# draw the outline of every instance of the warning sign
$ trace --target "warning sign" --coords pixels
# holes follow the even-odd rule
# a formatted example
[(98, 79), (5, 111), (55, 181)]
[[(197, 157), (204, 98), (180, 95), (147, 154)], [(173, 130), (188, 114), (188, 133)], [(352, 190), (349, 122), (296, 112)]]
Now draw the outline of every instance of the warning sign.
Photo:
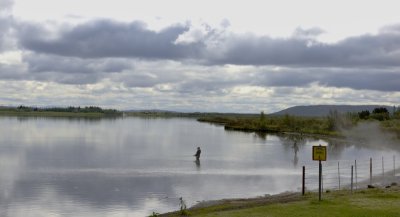
[(313, 146), (312, 153), (312, 157), (314, 161), (326, 161), (327, 151), (326, 146), (321, 146), (321, 145), (319, 146)]

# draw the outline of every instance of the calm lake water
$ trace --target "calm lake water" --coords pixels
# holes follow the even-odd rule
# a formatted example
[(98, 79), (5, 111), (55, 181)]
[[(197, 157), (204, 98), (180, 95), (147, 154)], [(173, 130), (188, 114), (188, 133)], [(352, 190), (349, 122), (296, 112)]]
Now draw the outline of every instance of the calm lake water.
[[(349, 144), (333, 143), (324, 140), (304, 138), (294, 146), (293, 137), (226, 131), (220, 126), (198, 122), (194, 119), (155, 119), (133, 118), (89, 120), (83, 119), (0, 117), (0, 216), (20, 217), (35, 216), (145, 216), (154, 212), (165, 212), (179, 209), (179, 197), (183, 197), (189, 207), (199, 201), (243, 197), (251, 197), (290, 191), (299, 191), (301, 186), (301, 166), (317, 164), (311, 161), (311, 146), (320, 144), (328, 146), (328, 160), (351, 160), (356, 158), (392, 155), (392, 151), (358, 147)], [(202, 149), (201, 162), (195, 162), (193, 155), (199, 145)]]

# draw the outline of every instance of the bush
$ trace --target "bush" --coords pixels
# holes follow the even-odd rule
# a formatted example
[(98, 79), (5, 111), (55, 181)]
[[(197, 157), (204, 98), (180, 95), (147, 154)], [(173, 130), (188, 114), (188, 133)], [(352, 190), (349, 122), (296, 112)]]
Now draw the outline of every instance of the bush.
[(360, 119), (364, 119), (365, 120), (369, 118), (370, 114), (371, 113), (367, 110), (363, 111), (362, 111), (358, 113), (358, 115)]

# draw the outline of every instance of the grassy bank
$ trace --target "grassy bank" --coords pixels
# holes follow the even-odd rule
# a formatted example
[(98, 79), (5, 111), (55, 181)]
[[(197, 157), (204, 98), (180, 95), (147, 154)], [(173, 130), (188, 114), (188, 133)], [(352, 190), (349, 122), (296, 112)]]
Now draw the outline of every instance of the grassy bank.
[(396, 133), (398, 138), (400, 138), (400, 118), (395, 118), (379, 120), (375, 119), (360, 119), (357, 115), (351, 114), (340, 115), (333, 113), (326, 117), (303, 117), (286, 115), (282, 116), (252, 115), (242, 116), (232, 114), (230, 115), (210, 115), (198, 118), (198, 121), (224, 125), (226, 130), (234, 130), (255, 132), (278, 133), (285, 133), (308, 134), (314, 135), (341, 136), (342, 131), (348, 131), (357, 126), (374, 122), (378, 123), (382, 130)]
[(368, 118), (361, 119), (358, 113), (354, 113), (340, 114), (335, 111), (329, 113), (329, 115), (325, 117), (304, 117), (288, 115), (275, 116), (260, 114), (248, 114), (226, 113), (209, 113), (195, 112), (191, 113), (154, 110), (148, 110), (146, 111), (135, 111), (125, 112), (125, 115), (132, 116), (150, 118), (166, 118), (181, 117), (196, 118), (198, 121), (223, 125), (226, 130), (233, 130), (266, 133), (281, 133), (304, 134), (322, 136), (342, 136), (341, 133), (344, 130), (350, 130), (358, 124), (370, 122), (379, 122), (383, 130), (385, 130), (397, 133), (399, 139), (400, 137), (400, 115), (396, 116), (383, 115), (387, 118), (378, 118), (382, 116), (376, 114)]
[(242, 131), (263, 132), (277, 133), (286, 132), (294, 133), (313, 134), (335, 136), (340, 135), (330, 125), (328, 120), (326, 118), (308, 117), (298, 117), (286, 115), (284, 116), (275, 116), (271, 117), (256, 115), (246, 117), (234, 116), (215, 116), (201, 117), (197, 121), (213, 123), (224, 125), (226, 130), (238, 130)]
[[(209, 206), (189, 209), (184, 211), (190, 216), (194, 216), (245, 217), (249, 216), (256, 217), (284, 217), (288, 216), (305, 217), (334, 217), (338, 216), (345, 217), (356, 217), (360, 216), (367, 217), (395, 217), (399, 216), (400, 210), (400, 188), (396, 186), (388, 189), (370, 189), (360, 190), (352, 194), (348, 191), (336, 191), (329, 193), (324, 193), (322, 202), (318, 201), (318, 195), (315, 193), (310, 193), (305, 196), (296, 193), (263, 197), (251, 199), (233, 200), (225, 200), (218, 204)], [(178, 212), (165, 214), (158, 216), (182, 216), (179, 210)]]
[(256, 114), (250, 114), (228, 113), (218, 113), (196, 112), (178, 112), (168, 111), (150, 110), (147, 110), (143, 111), (128, 111), (124, 112), (126, 116), (142, 117), (159, 118), (157, 117), (166, 118), (182, 117), (197, 118), (202, 118), (227, 117), (257, 117), (260, 115)]

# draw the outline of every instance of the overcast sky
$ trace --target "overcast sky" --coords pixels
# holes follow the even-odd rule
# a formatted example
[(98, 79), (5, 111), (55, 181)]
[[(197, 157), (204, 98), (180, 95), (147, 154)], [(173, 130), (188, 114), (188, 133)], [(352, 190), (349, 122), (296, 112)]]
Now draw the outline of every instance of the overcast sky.
[(239, 0), (209, 0), (195, 1), (189, 0), (147, 1), (117, 0), (110, 1), (84, 0), (0, 0), (0, 105), (61, 106), (80, 106), (93, 105), (110, 108), (125, 109), (161, 109), (182, 111), (225, 112), (272, 112), (296, 105), (337, 104), (373, 104), (400, 105), (400, 3), (395, 0), (365, 1), (334, 1), (312, 0), (295, 1)]

